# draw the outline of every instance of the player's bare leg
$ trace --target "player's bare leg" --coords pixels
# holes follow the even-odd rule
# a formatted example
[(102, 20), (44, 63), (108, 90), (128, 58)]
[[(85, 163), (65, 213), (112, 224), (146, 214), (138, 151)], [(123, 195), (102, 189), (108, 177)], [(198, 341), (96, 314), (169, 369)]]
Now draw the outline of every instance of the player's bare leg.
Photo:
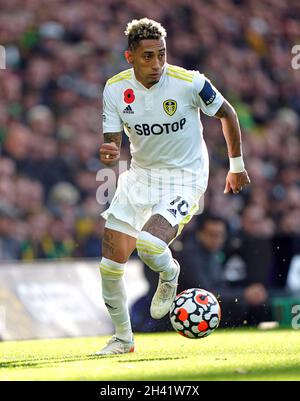
[(154, 271), (159, 272), (159, 280), (157, 290), (152, 300), (150, 311), (151, 316), (156, 319), (159, 319), (166, 315), (169, 311), (176, 294), (178, 279), (180, 271), (180, 267), (177, 261), (173, 259), (168, 244), (176, 237), (178, 229), (178, 225), (173, 227), (163, 216), (157, 214), (152, 216), (144, 226), (137, 239), (137, 250), (140, 258)]
[(172, 227), (170, 223), (162, 216), (158, 214), (156, 214), (152, 216), (151, 217), (144, 226), (142, 230), (147, 232), (155, 236), (163, 241), (168, 244), (174, 239), (177, 234), (178, 230), (178, 225)]
[(130, 236), (121, 232), (105, 227), (104, 231), (104, 235), (102, 241), (102, 253), (103, 257), (113, 260), (119, 263), (126, 263), (134, 250), (136, 246), (136, 238)]
[(98, 355), (107, 355), (128, 353), (134, 351), (134, 345), (129, 313), (128, 309), (126, 291), (123, 276), (126, 263), (136, 246), (136, 239), (126, 234), (107, 228), (105, 228), (102, 244), (102, 258), (100, 264), (100, 271), (102, 279), (102, 294), (105, 304), (115, 327), (115, 333), (108, 343), (103, 349), (96, 353)]

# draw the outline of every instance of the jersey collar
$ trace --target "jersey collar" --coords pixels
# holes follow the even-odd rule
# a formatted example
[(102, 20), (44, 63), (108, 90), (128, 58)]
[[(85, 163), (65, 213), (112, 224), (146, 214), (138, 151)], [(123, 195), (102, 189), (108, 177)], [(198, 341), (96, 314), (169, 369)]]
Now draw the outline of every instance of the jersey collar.
[(164, 66), (162, 74), (160, 79), (159, 82), (158, 82), (150, 88), (149, 89), (147, 88), (137, 80), (135, 76), (134, 70), (132, 67), (132, 78), (135, 85), (144, 90), (149, 92), (161, 87), (165, 78), (167, 66), (167, 62)]

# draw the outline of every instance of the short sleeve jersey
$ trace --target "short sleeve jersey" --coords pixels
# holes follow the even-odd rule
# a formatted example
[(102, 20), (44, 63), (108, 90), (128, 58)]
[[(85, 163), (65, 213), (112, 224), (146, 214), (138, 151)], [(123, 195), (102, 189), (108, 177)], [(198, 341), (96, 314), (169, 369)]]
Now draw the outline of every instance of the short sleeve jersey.
[(204, 177), (208, 176), (208, 158), (206, 146), (203, 137), (199, 109), (209, 116), (215, 115), (225, 99), (205, 76), (197, 71), (191, 71), (175, 66), (166, 64), (159, 82), (154, 85), (149, 89), (145, 88), (135, 77), (133, 68), (126, 70), (116, 75), (107, 81), (103, 94), (103, 133), (124, 131), (129, 138), (132, 158), (131, 163), (131, 169), (179, 169)]

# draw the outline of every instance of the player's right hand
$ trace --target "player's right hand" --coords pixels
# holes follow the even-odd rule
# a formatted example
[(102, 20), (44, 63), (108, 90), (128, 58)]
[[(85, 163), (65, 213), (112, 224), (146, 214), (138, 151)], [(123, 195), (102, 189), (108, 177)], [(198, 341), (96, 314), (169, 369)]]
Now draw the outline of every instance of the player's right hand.
[(115, 142), (111, 142), (109, 143), (103, 143), (100, 147), (99, 151), (100, 155), (100, 159), (102, 163), (108, 166), (114, 165), (119, 160), (120, 156), (120, 150)]

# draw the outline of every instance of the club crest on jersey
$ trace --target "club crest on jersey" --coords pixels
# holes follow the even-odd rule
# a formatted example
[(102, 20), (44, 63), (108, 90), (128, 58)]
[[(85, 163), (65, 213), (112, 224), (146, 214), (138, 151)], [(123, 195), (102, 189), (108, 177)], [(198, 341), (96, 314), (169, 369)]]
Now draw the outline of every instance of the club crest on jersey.
[(177, 109), (177, 102), (175, 100), (169, 99), (165, 101), (164, 100), (163, 105), (164, 111), (170, 116), (174, 115)]

